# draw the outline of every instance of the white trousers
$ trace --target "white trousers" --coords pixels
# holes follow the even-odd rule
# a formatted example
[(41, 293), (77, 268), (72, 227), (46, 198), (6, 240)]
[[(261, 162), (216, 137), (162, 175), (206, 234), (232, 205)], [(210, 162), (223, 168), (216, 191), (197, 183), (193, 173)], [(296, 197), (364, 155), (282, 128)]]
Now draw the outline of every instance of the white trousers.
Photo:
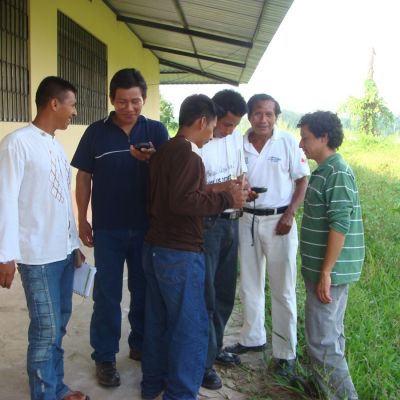
[(266, 343), (265, 314), (265, 274), (267, 268), (272, 300), (272, 352), (274, 358), (290, 360), (296, 358), (297, 330), (296, 279), (297, 272), (296, 263), (296, 256), (298, 244), (297, 227), (295, 220), (290, 231), (287, 235), (276, 235), (275, 230), (281, 215), (261, 216), (255, 216), (254, 225), (254, 246), (252, 241), (251, 228), (253, 215), (245, 212), (239, 223), (240, 288), (240, 295), (243, 308), (243, 325), (241, 330), (239, 342), (245, 346), (258, 346)]

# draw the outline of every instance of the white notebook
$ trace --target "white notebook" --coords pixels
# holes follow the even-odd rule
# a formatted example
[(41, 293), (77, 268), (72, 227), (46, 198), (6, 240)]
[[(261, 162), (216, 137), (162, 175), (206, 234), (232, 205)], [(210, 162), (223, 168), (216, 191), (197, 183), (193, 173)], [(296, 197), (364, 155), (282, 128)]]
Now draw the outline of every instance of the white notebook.
[(75, 268), (74, 277), (73, 288), (73, 292), (85, 298), (89, 297), (91, 289), (93, 285), (94, 278), (96, 271), (95, 267), (84, 262), (79, 268)]

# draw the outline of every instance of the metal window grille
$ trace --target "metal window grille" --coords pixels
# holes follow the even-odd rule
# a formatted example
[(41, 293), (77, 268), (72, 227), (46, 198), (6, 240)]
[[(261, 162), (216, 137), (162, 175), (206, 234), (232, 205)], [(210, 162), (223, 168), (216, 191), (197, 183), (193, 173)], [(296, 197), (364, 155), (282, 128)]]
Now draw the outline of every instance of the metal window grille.
[(76, 124), (80, 124), (87, 125), (107, 115), (107, 50), (106, 45), (101, 42), (88, 32), (62, 13), (58, 11), (58, 75), (63, 78), (71, 82), (77, 89), (77, 108), (78, 116), (72, 121)]
[(21, 122), (25, 122), (29, 120), (29, 81), (28, 58), (28, 27), (27, 0), (0, 0), (0, 121)]

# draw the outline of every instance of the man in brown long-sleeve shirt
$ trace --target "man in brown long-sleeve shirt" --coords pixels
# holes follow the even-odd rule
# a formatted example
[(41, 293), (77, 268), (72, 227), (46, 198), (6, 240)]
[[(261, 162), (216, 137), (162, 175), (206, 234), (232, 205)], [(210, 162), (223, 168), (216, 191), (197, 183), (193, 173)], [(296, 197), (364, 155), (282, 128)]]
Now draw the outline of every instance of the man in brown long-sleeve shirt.
[(179, 120), (179, 130), (177, 136), (161, 147), (150, 161), (150, 225), (144, 249), (144, 266), (148, 287), (146, 302), (145, 334), (142, 363), (143, 376), (142, 387), (142, 398), (151, 399), (156, 397), (165, 389), (163, 400), (182, 399), (196, 399), (204, 373), (208, 339), (208, 321), (204, 295), (204, 280), (205, 268), (203, 251), (203, 217), (207, 215), (216, 215), (228, 208), (241, 208), (248, 193), (238, 185), (233, 185), (226, 191), (216, 193), (206, 192), (204, 167), (198, 151), (212, 136), (216, 121), (216, 109), (211, 99), (203, 95), (193, 95), (184, 100), (181, 106)]

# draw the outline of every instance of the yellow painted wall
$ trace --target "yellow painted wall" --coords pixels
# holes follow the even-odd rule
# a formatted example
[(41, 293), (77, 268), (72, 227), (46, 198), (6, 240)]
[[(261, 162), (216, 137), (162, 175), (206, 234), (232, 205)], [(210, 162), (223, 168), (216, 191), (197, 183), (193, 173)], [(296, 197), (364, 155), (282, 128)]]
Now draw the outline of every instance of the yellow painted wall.
[[(108, 52), (108, 83), (116, 71), (122, 68), (131, 67), (139, 69), (144, 76), (149, 88), (146, 103), (142, 114), (154, 119), (159, 119), (159, 68), (158, 61), (149, 50), (143, 49), (140, 42), (123, 22), (118, 22), (114, 13), (100, 0), (28, 0), (29, 6), (29, 16), (30, 38), (29, 44), (30, 66), (31, 100), (31, 115), (34, 116), (36, 112), (34, 97), (37, 86), (44, 77), (50, 75), (57, 75), (57, 11), (59, 10), (66, 15), (101, 41), (106, 44)], [(56, 132), (57, 137), (64, 145), (70, 159), (85, 128), (81, 125), (72, 125), (65, 131)], [(20, 123), (6, 123), (0, 122), (0, 139), (6, 134), (24, 125)], [(113, 108), (109, 104), (110, 111)]]

